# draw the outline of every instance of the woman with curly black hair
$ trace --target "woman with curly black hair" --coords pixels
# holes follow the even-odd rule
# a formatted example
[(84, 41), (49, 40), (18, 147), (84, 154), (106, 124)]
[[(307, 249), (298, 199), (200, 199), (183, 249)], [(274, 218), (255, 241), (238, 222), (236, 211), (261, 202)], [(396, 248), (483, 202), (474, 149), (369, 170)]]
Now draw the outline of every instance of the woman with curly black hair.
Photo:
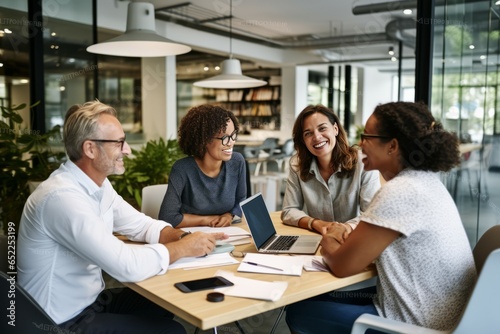
[(167, 191), (160, 209), (159, 218), (177, 227), (202, 226), (222, 227), (230, 225), (235, 215), (242, 216), (239, 202), (246, 198), (246, 168), (243, 156), (237, 152), (232, 152), (238, 134), (239, 124), (233, 113), (217, 106), (207, 105), (202, 105), (190, 109), (181, 121), (178, 133), (179, 146), (188, 157), (175, 162), (170, 173)]
[(296, 226), (322, 233), (324, 229), (335, 233), (341, 243), (357, 225), (360, 212), (366, 209), (376, 191), (380, 188), (379, 172), (366, 172), (360, 160), (360, 150), (349, 145), (347, 136), (337, 115), (327, 107), (320, 105), (314, 106), (310, 105), (299, 114), (295, 122), (293, 130), (293, 139), (297, 154), (290, 161), (290, 169), (285, 193), (281, 218), (285, 224)]
[(290, 306), (287, 310), (287, 322), (293, 333), (351, 333), (352, 324), (361, 314), (366, 313), (441, 331), (449, 331), (457, 325), (476, 280), (476, 271), (471, 248), (455, 203), (436, 172), (446, 172), (459, 163), (458, 139), (455, 134), (445, 131), (423, 103), (397, 102), (379, 105), (367, 121), (360, 145), (364, 154), (363, 161), (366, 170), (379, 170), (387, 181), (375, 196), (367, 209), (360, 217), (361, 221), (343, 244), (339, 243), (334, 236), (323, 235), (321, 251), (324, 261), (336, 277), (346, 277), (360, 273), (374, 261), (378, 275), (378, 281), (373, 301), (361, 304), (337, 302), (328, 297), (306, 300)]

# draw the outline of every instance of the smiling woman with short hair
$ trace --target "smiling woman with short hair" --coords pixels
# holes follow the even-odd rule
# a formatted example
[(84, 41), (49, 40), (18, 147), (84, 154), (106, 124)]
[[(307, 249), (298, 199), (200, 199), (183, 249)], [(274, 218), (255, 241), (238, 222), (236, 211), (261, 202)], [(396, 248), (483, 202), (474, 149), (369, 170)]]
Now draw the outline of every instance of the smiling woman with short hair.
[(239, 124), (233, 113), (217, 106), (207, 105), (191, 108), (182, 120), (178, 131), (179, 139), (179, 146), (188, 157), (182, 159), (174, 163), (169, 178), (168, 188), (160, 209), (159, 218), (177, 227), (202, 226), (222, 227), (230, 225), (234, 215), (242, 216), (239, 202), (246, 198), (246, 168), (243, 156), (237, 152), (233, 152), (239, 129)]

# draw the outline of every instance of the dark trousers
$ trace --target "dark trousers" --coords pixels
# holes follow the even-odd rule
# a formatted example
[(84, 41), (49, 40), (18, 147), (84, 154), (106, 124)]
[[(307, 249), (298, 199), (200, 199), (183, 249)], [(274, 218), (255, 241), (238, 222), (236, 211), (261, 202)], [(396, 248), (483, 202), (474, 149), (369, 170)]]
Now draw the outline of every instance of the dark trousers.
[(134, 334), (138, 333), (159, 334), (185, 334), (186, 332), (183, 326), (179, 323), (173, 320), (173, 315), (169, 312), (128, 288), (118, 288), (114, 289), (106, 289), (100, 294), (94, 303), (90, 305), (74, 318), (59, 325), (61, 329), (66, 329), (68, 333), (77, 334), (96, 334), (113, 333)]
[[(295, 303), (288, 306), (286, 312), (286, 321), (292, 333), (302, 334), (321, 333), (350, 334), (355, 320), (361, 315), (366, 313), (375, 315), (379, 315), (372, 301), (372, 299), (376, 293), (376, 287), (370, 287), (364, 289), (348, 291), (334, 291)], [(368, 330), (367, 333), (381, 333), (377, 331)]]

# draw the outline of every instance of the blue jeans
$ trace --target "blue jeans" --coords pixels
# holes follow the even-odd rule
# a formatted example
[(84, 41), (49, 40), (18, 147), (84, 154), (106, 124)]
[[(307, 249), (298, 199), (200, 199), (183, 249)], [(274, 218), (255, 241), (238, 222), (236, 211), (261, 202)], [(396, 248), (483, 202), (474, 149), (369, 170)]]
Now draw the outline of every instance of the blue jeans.
[(372, 300), (373, 297), (376, 293), (376, 287), (371, 287), (363, 289), (348, 291), (334, 291), (305, 300), (288, 306), (286, 310), (286, 321), (292, 333), (300, 334), (311, 333), (315, 333), (350, 334), (353, 325), (356, 319), (361, 315), (366, 313), (376, 315), (378, 314)]

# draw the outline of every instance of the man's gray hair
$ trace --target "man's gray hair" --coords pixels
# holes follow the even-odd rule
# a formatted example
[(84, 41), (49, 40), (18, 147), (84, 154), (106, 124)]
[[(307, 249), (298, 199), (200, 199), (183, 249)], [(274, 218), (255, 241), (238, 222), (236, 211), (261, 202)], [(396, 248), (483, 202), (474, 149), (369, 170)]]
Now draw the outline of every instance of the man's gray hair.
[(75, 162), (81, 159), (83, 155), (83, 143), (89, 139), (94, 139), (97, 134), (98, 127), (97, 122), (99, 118), (102, 114), (108, 114), (116, 117), (117, 115), (116, 110), (112, 107), (95, 100), (95, 101), (86, 102), (82, 105), (74, 105), (70, 107), (65, 118), (65, 121), (63, 131), (63, 136), (66, 153), (71, 161)]

